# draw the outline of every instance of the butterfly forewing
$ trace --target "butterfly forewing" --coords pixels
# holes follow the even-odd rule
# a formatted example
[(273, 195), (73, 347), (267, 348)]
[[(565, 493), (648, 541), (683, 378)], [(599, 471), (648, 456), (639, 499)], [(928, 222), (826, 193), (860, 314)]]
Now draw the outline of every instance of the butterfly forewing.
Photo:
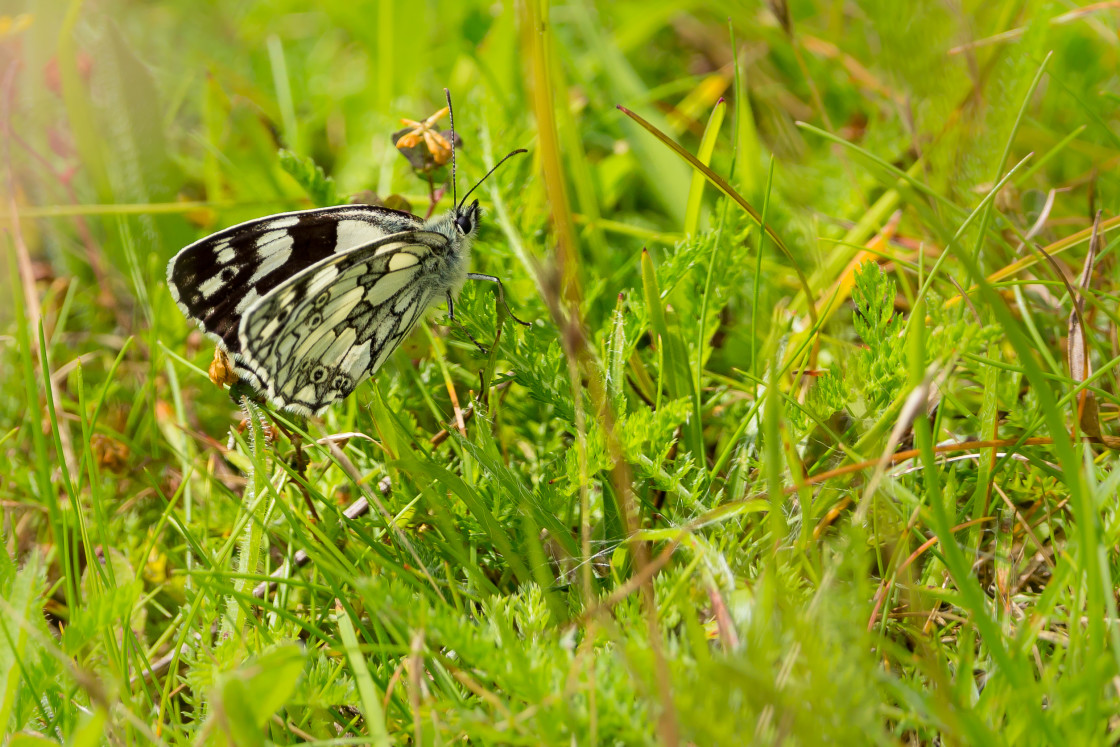
[[(364, 205), (340, 206), (268, 216), (226, 229), (186, 247), (169, 261), (167, 276), (171, 294), (183, 313), (228, 353), (235, 373), (278, 406), (303, 414), (317, 413), (351, 393), (358, 384), (377, 370), (417, 324), (427, 306), (446, 300), (453, 320), (452, 301), (469, 276), (471, 246), (479, 228), (480, 203), (454, 200), (449, 212), (425, 219), (387, 208)], [(450, 154), (454, 165), (454, 135)]]
[(449, 247), (448, 237), (438, 233), (411, 230), (382, 238), (323, 260), (275, 287), (267, 296), (244, 310), (239, 329), (241, 368), (265, 390), (271, 400), (296, 411), (317, 412), (348, 395), (363, 380), (376, 370), (416, 325), (426, 307), (443, 293), (438, 267)]
[(320, 262), (395, 233), (417, 230), (424, 225), (416, 216), (390, 209), (363, 205), (351, 205), (279, 214), (231, 227), (188, 246), (173, 258), (168, 268), (168, 283), (174, 298), (187, 317), (198, 322), (206, 333), (221, 343), (236, 361), (242, 351), (238, 333), (241, 316), (253, 305), (287, 280)]

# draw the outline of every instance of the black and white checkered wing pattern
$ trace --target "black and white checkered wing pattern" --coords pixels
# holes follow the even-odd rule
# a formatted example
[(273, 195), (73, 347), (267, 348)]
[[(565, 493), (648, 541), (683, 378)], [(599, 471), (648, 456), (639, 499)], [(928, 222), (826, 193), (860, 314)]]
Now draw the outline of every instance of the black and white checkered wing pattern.
[(439, 267), (449, 248), (449, 238), (439, 233), (411, 230), (382, 238), (340, 255), (328, 257), (275, 287), (268, 295), (243, 311), (238, 332), (241, 367), (274, 402), (295, 412), (316, 413), (349, 395), (358, 384), (377, 370), (410, 332), (431, 303), (441, 301), (447, 286), (441, 282)]
[(242, 315), (253, 305), (287, 280), (328, 258), (338, 256), (394, 233), (419, 230), (424, 224), (417, 216), (385, 208), (363, 205), (350, 205), (279, 214), (237, 225), (214, 234), (183, 249), (169, 262), (167, 278), (172, 296), (187, 318), (197, 322), (206, 334), (220, 344), (232, 357), (236, 365), (241, 362), (241, 344), (238, 334)]

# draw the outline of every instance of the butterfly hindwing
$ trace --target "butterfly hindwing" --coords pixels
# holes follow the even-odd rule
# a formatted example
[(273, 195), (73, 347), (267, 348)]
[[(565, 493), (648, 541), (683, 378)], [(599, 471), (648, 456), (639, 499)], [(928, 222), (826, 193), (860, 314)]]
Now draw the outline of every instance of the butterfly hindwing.
[[(359, 383), (377, 370), (417, 324), (428, 305), (447, 300), (448, 315), (454, 320), (453, 300), (467, 279), (497, 279), (468, 273), (472, 243), (478, 233), (481, 211), (478, 198), (467, 204), (481, 180), (459, 201), (455, 192), (455, 135), (453, 126), (446, 146), (451, 162), (451, 209), (441, 215), (422, 218), (392, 209), (366, 205), (339, 206), (271, 215), (225, 229), (183, 248), (167, 265), (167, 282), (174, 301), (189, 320), (197, 323), (229, 358), (235, 374), (278, 406), (307, 416), (349, 395)], [(437, 116), (416, 124), (426, 139)], [(227, 378), (212, 366), (211, 377), (218, 384)], [(517, 148), (497, 165), (526, 150)], [(434, 209), (438, 193), (430, 181)]]
[(168, 283), (174, 299), (188, 318), (197, 321), (206, 333), (221, 344), (236, 359), (242, 350), (238, 332), (242, 315), (255, 303), (287, 280), (318, 263), (394, 233), (419, 229), (424, 224), (416, 216), (386, 208), (364, 205), (349, 205), (279, 214), (236, 225), (192, 244), (177, 254), (168, 265)]
[(340, 255), (328, 257), (284, 282), (244, 311), (239, 325), (240, 372), (253, 379), (271, 399), (292, 410), (315, 413), (349, 394), (359, 383), (375, 371), (409, 333), (430, 303), (443, 298), (439, 267), (450, 246), (447, 237), (439, 233), (410, 230), (381, 238)]

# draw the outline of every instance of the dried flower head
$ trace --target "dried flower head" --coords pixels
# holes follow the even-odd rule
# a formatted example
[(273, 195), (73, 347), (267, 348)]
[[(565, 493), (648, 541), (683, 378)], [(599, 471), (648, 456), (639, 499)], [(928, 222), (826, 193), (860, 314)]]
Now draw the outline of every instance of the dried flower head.
[(209, 367), (209, 378), (216, 386), (221, 387), (225, 385), (232, 385), (239, 380), (228, 357), (224, 351), (216, 347), (214, 358)]
[(98, 466), (109, 471), (120, 473), (126, 469), (130, 452), (127, 445), (105, 434), (95, 433), (90, 437), (90, 446)]
[(392, 134), (394, 145), (409, 162), (415, 170), (421, 173), (428, 174), (445, 165), (451, 160), (453, 140), (458, 145), (455, 134), (451, 130), (439, 131), (434, 128), (437, 121), (448, 114), (449, 109), (446, 106), (422, 121), (418, 121), (402, 118), (401, 122), (408, 127)]

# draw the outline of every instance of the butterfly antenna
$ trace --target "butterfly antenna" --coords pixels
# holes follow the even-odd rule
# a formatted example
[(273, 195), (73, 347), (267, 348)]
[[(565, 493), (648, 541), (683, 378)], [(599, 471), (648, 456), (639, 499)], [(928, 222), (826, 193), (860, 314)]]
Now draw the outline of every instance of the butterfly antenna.
[(471, 194), (491, 175), (506, 161), (515, 155), (529, 152), (523, 148), (512, 151), (503, 158), (484, 175), (468, 192), (464, 197), (462, 201), (457, 204), (457, 209), (461, 209), (462, 205), (464, 205)]
[(444, 88), (448, 109), (451, 133), (451, 150), (452, 168), (451, 183), (453, 194), (453, 205), (458, 206), (456, 195), (456, 137), (452, 105), (449, 89)]

